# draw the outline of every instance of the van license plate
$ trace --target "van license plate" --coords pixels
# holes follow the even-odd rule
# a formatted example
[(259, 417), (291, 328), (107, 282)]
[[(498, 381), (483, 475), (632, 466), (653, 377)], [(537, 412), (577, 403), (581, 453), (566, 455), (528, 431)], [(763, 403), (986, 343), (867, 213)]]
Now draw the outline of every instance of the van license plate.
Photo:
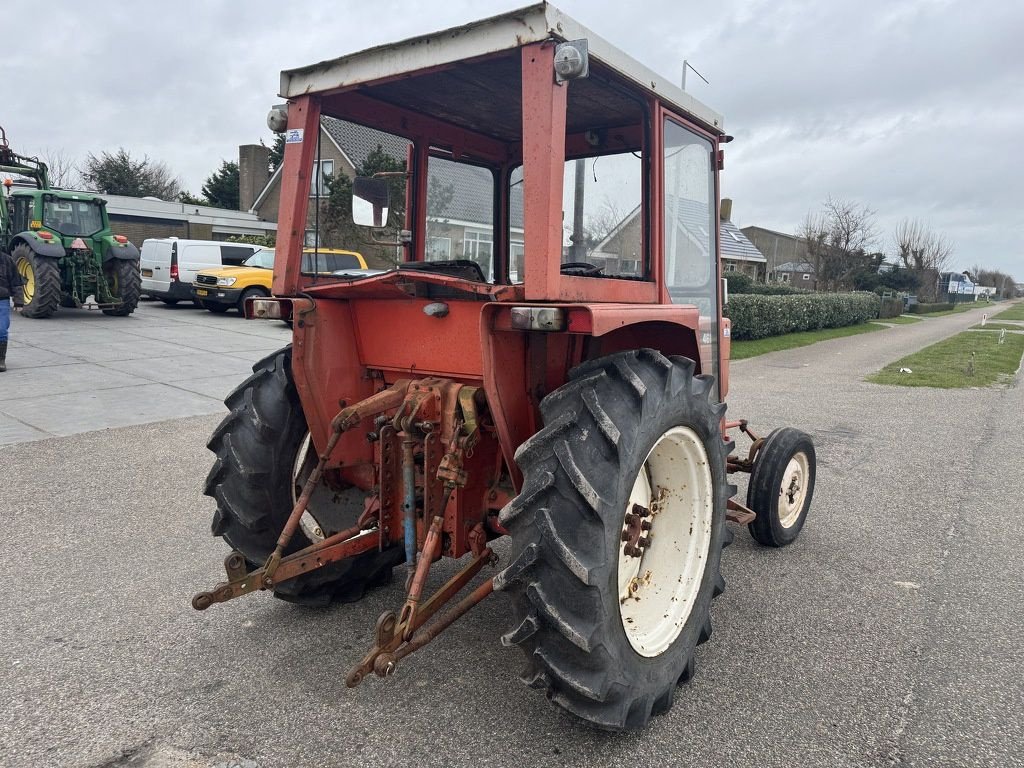
[(153, 269), (142, 269), (141, 272), (142, 276), (147, 277), (152, 277), (153, 273)]
[(205, 289), (196, 289), (196, 295), (201, 296), (207, 296), (209, 292)]

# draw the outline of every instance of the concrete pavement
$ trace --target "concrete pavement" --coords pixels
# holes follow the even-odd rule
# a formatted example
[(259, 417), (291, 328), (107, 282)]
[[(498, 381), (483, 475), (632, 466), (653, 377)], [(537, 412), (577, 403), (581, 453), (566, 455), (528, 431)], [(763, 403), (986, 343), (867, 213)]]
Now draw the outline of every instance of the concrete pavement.
[(7, 372), (0, 376), (0, 445), (67, 435), (94, 430), (220, 412), (224, 396), (249, 373), (253, 362), (290, 341), (290, 330), (281, 323), (242, 320), (233, 312), (218, 316), (185, 303), (172, 307), (156, 302), (142, 302), (132, 316), (119, 318), (85, 310), (61, 309), (56, 316), (42, 321), (13, 316)]

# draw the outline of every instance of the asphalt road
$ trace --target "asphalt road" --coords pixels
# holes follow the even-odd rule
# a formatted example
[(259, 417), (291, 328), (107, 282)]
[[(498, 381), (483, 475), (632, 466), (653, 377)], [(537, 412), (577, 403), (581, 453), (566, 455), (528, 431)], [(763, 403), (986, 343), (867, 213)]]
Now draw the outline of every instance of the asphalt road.
[(493, 596), (429, 647), (403, 662), (394, 678), (347, 690), (343, 676), (368, 646), (377, 615), (400, 604), (400, 584), (378, 590), (361, 603), (312, 612), (259, 594), (198, 613), (189, 608), (190, 594), (220, 579), (224, 548), (208, 533), (212, 504), (200, 491), (211, 457), (203, 446), (218, 417), (200, 416), (27, 442), (2, 449), (0, 509), (8, 531), (0, 612), (0, 763), (6, 766), (311, 766), (315, 765), (576, 766), (1024, 766), (1024, 622), (1020, 514), (1024, 393), (1021, 388), (958, 391), (880, 387), (861, 380), (883, 364), (975, 322), (981, 311), (974, 311), (734, 363), (729, 412), (764, 428), (789, 424), (811, 431), (818, 447), (819, 475), (811, 518), (796, 544), (782, 551), (759, 549), (742, 530), (723, 560), (728, 589), (713, 607), (714, 638), (698, 650), (697, 677), (678, 693), (675, 708), (640, 735), (605, 735), (579, 724), (517, 681), (522, 655), (497, 643), (509, 619), (504, 595)]

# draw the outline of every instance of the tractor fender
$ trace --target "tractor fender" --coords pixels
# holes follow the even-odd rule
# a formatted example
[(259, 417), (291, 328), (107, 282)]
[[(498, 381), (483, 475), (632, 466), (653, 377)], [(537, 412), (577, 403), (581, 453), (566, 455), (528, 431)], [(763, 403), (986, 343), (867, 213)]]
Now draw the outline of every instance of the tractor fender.
[(40, 238), (32, 231), (27, 231), (19, 234), (12, 239), (11, 245), (11, 249), (22, 243), (26, 244), (32, 249), (35, 254), (42, 257), (58, 259), (65, 257), (65, 250), (62, 244), (58, 241), (47, 241)]
[(138, 261), (140, 258), (140, 253), (138, 248), (130, 242), (123, 244), (115, 243), (110, 244), (102, 258), (104, 264), (114, 259)]

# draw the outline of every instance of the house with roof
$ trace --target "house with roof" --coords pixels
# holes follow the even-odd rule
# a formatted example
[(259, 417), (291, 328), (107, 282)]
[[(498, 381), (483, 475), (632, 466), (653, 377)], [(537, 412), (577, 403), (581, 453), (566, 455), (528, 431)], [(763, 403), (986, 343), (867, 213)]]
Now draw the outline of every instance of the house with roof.
[(814, 265), (808, 261), (794, 261), (783, 263), (774, 268), (774, 281), (796, 287), (815, 291), (817, 282)]
[(732, 206), (733, 200), (724, 197), (720, 203), (720, 232), (722, 267), (723, 271), (740, 272), (760, 282), (766, 282), (767, 259), (755, 244), (731, 221)]
[[(406, 161), (409, 142), (396, 136), (330, 117), (323, 117), (321, 121), (318, 157), (314, 162), (309, 194), (311, 200), (325, 199), (328, 195), (327, 178), (340, 173), (354, 179), (357, 169), (363, 165), (371, 153), (379, 147), (387, 154), (401, 162)], [(247, 145), (240, 148), (239, 170), (240, 174), (240, 208), (248, 210), (262, 220), (274, 222), (278, 221), (283, 165), (279, 165), (273, 174), (269, 174), (269, 150), (259, 145)], [(306, 244), (314, 246), (317, 205), (309, 205)]]
[[(784, 265), (789, 267), (802, 265), (811, 261), (806, 240), (798, 236), (777, 231), (758, 226), (742, 227), (743, 234), (749, 239), (766, 259), (766, 273), (768, 282), (791, 282), (795, 270), (789, 269), (780, 271), (780, 267)], [(801, 275), (809, 273), (796, 270), (798, 284), (806, 283)], [(785, 280), (781, 277), (783, 272), (789, 275)], [(806, 279), (813, 282), (813, 278)]]
[[(629, 274), (637, 271), (639, 255), (633, 251), (640, 240), (640, 210), (638, 206), (604, 238), (588, 256), (588, 260), (604, 268), (607, 274)], [(762, 282), (765, 280), (765, 258), (743, 233), (731, 220), (732, 200), (723, 197), (720, 204), (719, 237), (723, 271), (740, 272)], [(676, 224), (677, 236), (702, 244), (707, 241), (707, 203), (681, 197), (677, 199), (670, 195), (666, 195), (666, 218)]]

